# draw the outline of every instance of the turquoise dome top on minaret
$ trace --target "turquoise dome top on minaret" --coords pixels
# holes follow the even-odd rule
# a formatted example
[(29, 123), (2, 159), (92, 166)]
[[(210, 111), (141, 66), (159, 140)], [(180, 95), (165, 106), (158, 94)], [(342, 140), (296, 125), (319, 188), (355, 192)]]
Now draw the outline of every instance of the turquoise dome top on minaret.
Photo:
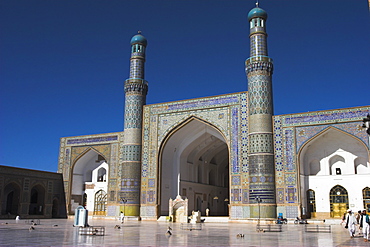
[(139, 43), (137, 44), (141, 44), (145, 46), (147, 45), (147, 40), (139, 31), (139, 33), (132, 37), (131, 42), (130, 41), (131, 45), (135, 44)]
[(252, 18), (259, 17), (260, 17), (266, 20), (267, 18), (267, 12), (264, 10), (258, 7), (258, 4), (257, 7), (253, 8), (248, 14), (248, 20), (249, 22)]

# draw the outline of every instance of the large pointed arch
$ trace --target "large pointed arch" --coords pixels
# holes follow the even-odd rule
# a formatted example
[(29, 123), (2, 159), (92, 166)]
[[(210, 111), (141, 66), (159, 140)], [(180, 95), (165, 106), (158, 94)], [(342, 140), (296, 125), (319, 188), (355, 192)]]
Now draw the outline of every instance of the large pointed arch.
[[(359, 171), (364, 174), (370, 174), (369, 154), (367, 146), (358, 138), (340, 129), (333, 127), (328, 127), (315, 135), (300, 147), (297, 158), (299, 170), (299, 180), (302, 205), (309, 205), (309, 200), (305, 197), (306, 191), (313, 190), (317, 193), (318, 198), (325, 197), (324, 192), (329, 190), (340, 180), (339, 186), (347, 186), (349, 179), (357, 175)], [(348, 204), (341, 202), (329, 202), (329, 200), (316, 200), (317, 217), (337, 217), (344, 209)], [(349, 187), (348, 194), (357, 193), (355, 187)], [(365, 179), (359, 178), (359, 182), (363, 183)], [(336, 213), (333, 213), (334, 208)]]
[(70, 176), (71, 185), (70, 188), (70, 200), (69, 202), (70, 206), (69, 213), (73, 213), (75, 209), (78, 205), (84, 205), (84, 198), (86, 186), (85, 184), (89, 182), (93, 182), (93, 171), (101, 165), (105, 163), (107, 168), (108, 166), (106, 162), (107, 158), (101, 153), (92, 147), (88, 147), (77, 157), (72, 165)]
[(189, 118), (173, 128), (166, 136), (160, 146), (158, 160), (158, 169), (160, 181), (158, 190), (159, 194), (159, 206), (161, 215), (167, 215), (169, 210), (168, 205), (168, 199), (173, 199), (179, 194), (188, 198), (189, 205), (188, 210), (199, 210), (204, 213), (207, 207), (211, 207), (210, 210), (215, 215), (226, 215), (223, 204), (224, 200), (212, 201), (208, 198), (216, 198), (229, 199), (229, 180), (224, 178), (229, 176), (228, 172), (229, 162), (229, 148), (222, 132), (216, 127), (210, 123), (202, 119), (193, 116)]

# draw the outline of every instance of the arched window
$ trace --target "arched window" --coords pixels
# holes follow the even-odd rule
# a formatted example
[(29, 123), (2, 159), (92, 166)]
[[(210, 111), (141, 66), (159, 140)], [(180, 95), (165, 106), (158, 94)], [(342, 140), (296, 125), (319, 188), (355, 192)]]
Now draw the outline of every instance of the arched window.
[(96, 215), (105, 215), (106, 213), (107, 195), (105, 191), (101, 190), (100, 190), (95, 194), (95, 198), (94, 213)]
[(106, 182), (106, 169), (104, 168), (100, 168), (98, 171), (98, 175), (97, 182)]
[(330, 201), (331, 217), (340, 218), (345, 214), (348, 208), (348, 195), (347, 190), (343, 187), (339, 185), (335, 185), (330, 191)]
[(363, 201), (364, 207), (367, 211), (369, 214), (370, 210), (370, 189), (369, 187), (365, 187), (362, 192), (363, 192)]
[(341, 175), (343, 171), (343, 168), (345, 168), (345, 160), (342, 156), (336, 155), (331, 158), (330, 157), (329, 163), (330, 175)]

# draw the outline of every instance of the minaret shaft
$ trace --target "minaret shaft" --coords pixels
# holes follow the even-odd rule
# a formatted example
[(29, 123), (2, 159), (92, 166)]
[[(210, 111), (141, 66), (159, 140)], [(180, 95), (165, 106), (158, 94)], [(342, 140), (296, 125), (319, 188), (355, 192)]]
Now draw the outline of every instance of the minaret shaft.
[(120, 190), (120, 199), (125, 203), (124, 210), (124, 214), (128, 216), (140, 216), (140, 194), (141, 172), (141, 159), (142, 137), (142, 129), (143, 107), (146, 103), (146, 96), (148, 89), (148, 84), (144, 77), (145, 51), (147, 41), (141, 34), (137, 34), (132, 38), (131, 43), (132, 48), (130, 62), (130, 74), (129, 79), (126, 80), (124, 85), (125, 97), (124, 130), (124, 139), (122, 147), (121, 179)]
[[(276, 217), (275, 182), (274, 156), (272, 118), (273, 114), (272, 87), (272, 80), (273, 64), (272, 59), (268, 57), (267, 44), (267, 34), (265, 28), (267, 12), (257, 7), (250, 11), (248, 16), (250, 27), (250, 56), (246, 61), (246, 72), (248, 80), (249, 132), (248, 136), (249, 142), (249, 150), (248, 154), (249, 166), (249, 201), (251, 209), (251, 217), (273, 218)], [(257, 204), (260, 209), (257, 210)]]

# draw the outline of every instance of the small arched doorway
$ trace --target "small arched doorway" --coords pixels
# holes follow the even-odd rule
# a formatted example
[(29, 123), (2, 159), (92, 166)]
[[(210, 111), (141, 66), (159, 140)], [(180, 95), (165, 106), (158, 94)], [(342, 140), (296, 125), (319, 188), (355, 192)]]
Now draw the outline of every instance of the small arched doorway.
[(43, 186), (39, 185), (36, 185), (32, 187), (30, 197), (29, 211), (29, 215), (42, 215), (44, 214), (45, 194), (45, 190)]
[(60, 208), (59, 204), (59, 200), (55, 198), (53, 199), (52, 210), (52, 218), (58, 218), (59, 216), (59, 208)]
[(95, 202), (94, 211), (94, 215), (106, 215), (107, 199), (107, 195), (105, 191), (101, 190), (99, 190), (95, 195)]
[(316, 218), (316, 204), (315, 191), (311, 189), (307, 191), (307, 203), (308, 215), (306, 216)]
[(18, 215), (20, 213), (18, 212), (20, 201), (20, 187), (15, 183), (10, 183), (4, 187), (4, 196), (5, 200), (3, 204), (3, 209), (2, 214), (14, 215)]
[(348, 208), (348, 194), (347, 190), (343, 187), (339, 185), (335, 185), (330, 191), (330, 211), (331, 215), (329, 216), (336, 218), (341, 218), (346, 212)]

